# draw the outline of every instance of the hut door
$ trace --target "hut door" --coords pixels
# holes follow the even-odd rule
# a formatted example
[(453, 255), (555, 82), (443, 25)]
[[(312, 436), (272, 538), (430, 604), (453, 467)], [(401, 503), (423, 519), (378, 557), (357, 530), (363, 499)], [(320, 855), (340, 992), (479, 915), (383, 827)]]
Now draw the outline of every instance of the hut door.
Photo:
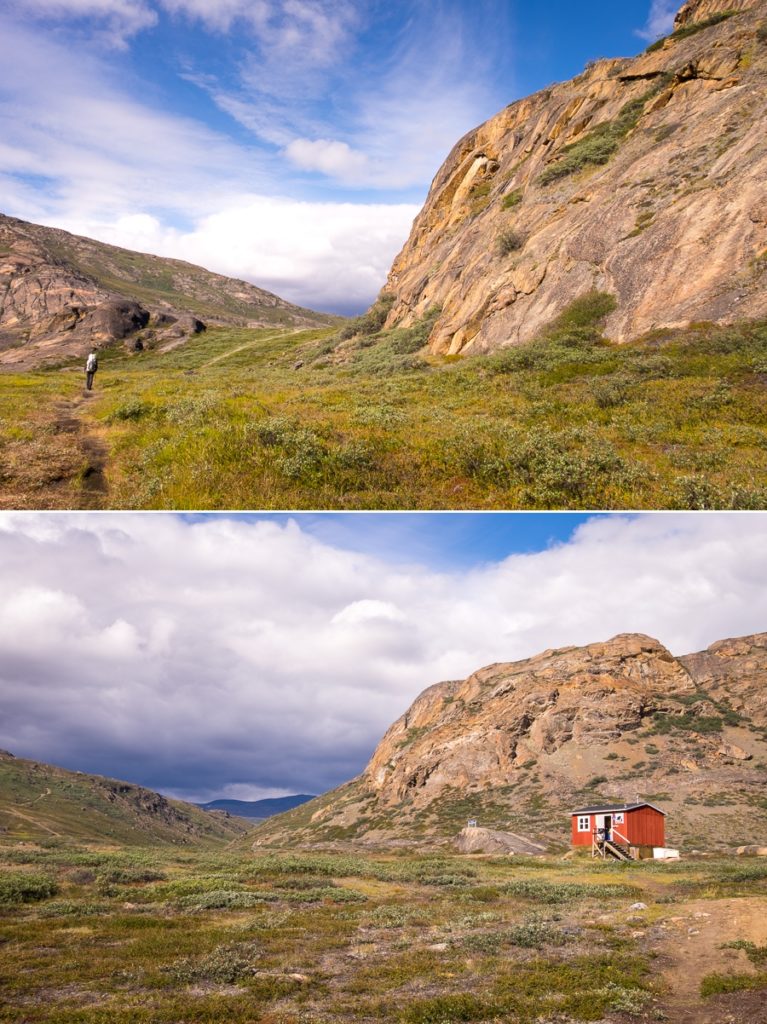
[(612, 815), (608, 814), (596, 815), (596, 826), (598, 831), (603, 838), (607, 840), (612, 840)]

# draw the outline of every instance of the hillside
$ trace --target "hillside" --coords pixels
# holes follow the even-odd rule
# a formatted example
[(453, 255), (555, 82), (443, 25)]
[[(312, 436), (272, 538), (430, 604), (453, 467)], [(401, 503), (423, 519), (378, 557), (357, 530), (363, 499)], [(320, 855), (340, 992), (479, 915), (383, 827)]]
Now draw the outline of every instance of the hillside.
[(690, 849), (767, 843), (767, 634), (719, 642), (703, 652), (678, 659), (651, 637), (621, 634), (608, 642), (548, 651), (521, 662), (492, 665), (461, 681), (444, 682), (426, 689), (386, 733), (361, 777), (255, 831), (257, 845), (324, 842), (356, 838), (370, 844), (447, 839), (455, 835), (469, 817), (478, 817), (480, 825), (512, 831), (543, 842), (566, 843), (571, 808), (602, 800), (652, 800), (668, 811), (668, 841)]
[(245, 833), (249, 826), (242, 820), (223, 813), (210, 814), (194, 805), (166, 798), (157, 793), (134, 784), (78, 772), (17, 757), (5, 751), (0, 753), (0, 833), (5, 839), (36, 840), (58, 838), (83, 842), (97, 841), (123, 845), (148, 845), (159, 843), (194, 845), (212, 845), (231, 840)]
[(84, 354), (93, 345), (100, 347), (122, 341), (130, 347), (171, 347), (210, 326), (305, 328), (327, 325), (338, 319), (297, 307), (245, 281), (231, 279), (184, 262), (126, 250), (58, 230), (0, 215), (0, 365), (25, 368)]
[(432, 353), (483, 352), (531, 340), (573, 300), (593, 290), (609, 293), (616, 303), (605, 324), (607, 336), (619, 343), (661, 328), (675, 328), (699, 321), (722, 323), (767, 316), (767, 205), (763, 186), (767, 176), (767, 6), (763, 0), (689, 0), (678, 14), (674, 33), (636, 58), (597, 60), (578, 77), (514, 103), (459, 141), (438, 173), (408, 241), (393, 266), (383, 295), (391, 305), (386, 326), (409, 327), (434, 309), (439, 311), (428, 342)]
[(254, 801), (247, 801), (231, 799), (221, 799), (198, 805), (206, 811), (222, 811), (242, 818), (265, 819), (292, 809), (312, 800), (315, 796), (304, 794), (297, 794), (284, 797), (263, 799)]

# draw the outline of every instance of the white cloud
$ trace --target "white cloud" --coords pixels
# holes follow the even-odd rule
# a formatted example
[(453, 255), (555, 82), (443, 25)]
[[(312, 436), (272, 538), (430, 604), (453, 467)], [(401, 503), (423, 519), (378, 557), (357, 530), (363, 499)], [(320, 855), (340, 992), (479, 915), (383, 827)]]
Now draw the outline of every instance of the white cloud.
[(119, 218), (114, 224), (96, 223), (85, 218), (68, 220), (61, 226), (126, 247), (184, 259), (232, 277), (244, 277), (298, 304), (340, 311), (362, 308), (371, 302), (384, 283), (391, 262), (404, 242), (419, 207), (405, 204), (400, 205), (302, 202), (282, 197), (239, 196), (228, 201), (222, 211), (201, 217), (190, 232), (164, 228), (158, 220), (147, 216)]
[(311, 171), (319, 171), (331, 177), (354, 180), (366, 169), (368, 162), (366, 155), (352, 150), (350, 146), (344, 142), (322, 139), (314, 140), (296, 139), (286, 147), (285, 154), (291, 162), (301, 169)]
[(403, 565), (333, 547), (303, 532), (299, 526), (212, 517), (194, 526), (170, 515), (5, 515), (0, 516), (0, 574), (5, 582), (0, 605), (0, 687), (4, 711), (0, 746), (31, 756), (127, 777), (190, 795), (235, 792), (233, 786), (310, 792), (343, 780), (359, 770), (386, 728), (423, 688), (441, 679), (463, 677), (484, 664), (526, 657), (546, 648), (587, 643), (629, 630), (653, 634), (678, 655), (700, 649), (717, 639), (764, 630), (767, 623), (767, 515), (669, 514), (594, 519), (563, 546), (468, 570), (445, 572)]
[[(258, 193), (253, 186), (271, 187), (268, 177), (259, 170), (256, 154), (196, 122), (149, 109), (123, 95), (112, 82), (112, 74), (94, 58), (83, 55), (76, 63), (60, 46), (0, 20), (8, 51), (0, 68), (0, 86), (11, 99), (0, 115), (0, 188), (5, 196), (4, 211), (119, 245), (188, 260), (224, 274), (250, 280), (300, 304), (350, 312), (369, 305), (384, 282), (391, 262), (404, 242), (418, 207), (411, 205), (316, 203)], [(53, 176), (48, 199), (24, 178)], [(174, 215), (192, 222), (186, 229), (167, 226)], [(147, 203), (164, 213), (148, 213)]]
[(29, 18), (52, 19), (93, 19), (99, 25), (96, 34), (113, 46), (123, 49), (127, 44), (127, 39), (145, 29), (153, 27), (158, 20), (156, 11), (143, 0), (21, 0), (11, 0), (11, 9)]
[(655, 40), (670, 33), (673, 29), (674, 20), (681, 5), (681, 0), (652, 0), (647, 22), (643, 29), (637, 31), (637, 35), (648, 40)]
[(274, 64), (285, 59), (300, 59), (306, 65), (325, 65), (337, 59), (339, 46), (346, 40), (351, 28), (358, 22), (358, 6), (345, 0), (159, 0), (160, 6), (170, 13), (198, 21), (210, 30), (225, 33), (231, 31), (236, 23), (248, 30), (267, 48)]
[(358, 625), (368, 622), (381, 621), (402, 622), (405, 618), (402, 612), (390, 602), (367, 599), (363, 599), (352, 603), (341, 610), (331, 620), (333, 624)]

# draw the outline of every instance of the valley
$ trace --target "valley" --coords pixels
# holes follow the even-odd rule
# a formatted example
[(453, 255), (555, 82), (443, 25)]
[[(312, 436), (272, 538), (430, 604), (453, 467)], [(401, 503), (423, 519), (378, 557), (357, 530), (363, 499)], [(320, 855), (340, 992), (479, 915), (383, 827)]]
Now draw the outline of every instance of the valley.
[[(173, 260), (127, 250), (0, 215), (0, 508), (275, 509), (763, 509), (767, 507), (767, 291), (767, 209), (764, 202), (767, 21), (758, 0), (690, 0), (678, 13), (673, 31), (634, 58), (594, 60), (581, 75), (513, 103), (458, 141), (435, 177), (427, 200), (374, 305), (354, 322), (302, 309), (258, 287)], [(82, 360), (95, 343), (102, 359), (94, 393), (82, 390)]]
[[(766, 1024), (767, 944), (764, 776), (767, 753), (765, 690), (767, 633), (719, 641), (703, 651), (677, 658), (651, 637), (626, 633), (607, 642), (548, 651), (520, 662), (487, 666), (466, 679), (431, 685), (387, 731), (361, 777), (259, 824), (165, 798), (140, 786), (1, 754), (0, 759), (0, 1018), (5, 1024), (215, 1024), (289, 1024), (392, 1021), (396, 1024), (558, 1024), (668, 1021), (681, 1024)], [(603, 807), (626, 791), (663, 805), (668, 843), (680, 849), (681, 859), (610, 860), (570, 848), (569, 814), (587, 801)], [(496, 827), (512, 853), (483, 853), (481, 841), (459, 856), (457, 838), (469, 818), (478, 819), (477, 838)]]
[(764, 397), (767, 374), (767, 323), (757, 322), (721, 327), (704, 323), (685, 330), (656, 332), (635, 343), (617, 346), (604, 340), (605, 302), (597, 294), (571, 306), (537, 341), (477, 359), (424, 354), (424, 327), (382, 330), (375, 321), (350, 338), (333, 328), (300, 332), (239, 328), (213, 328), (167, 353), (104, 349), (94, 391), (85, 393), (80, 360), (31, 371), (0, 373), (0, 508), (275, 509), (493, 508), (748, 509), (767, 507), (767, 414)]

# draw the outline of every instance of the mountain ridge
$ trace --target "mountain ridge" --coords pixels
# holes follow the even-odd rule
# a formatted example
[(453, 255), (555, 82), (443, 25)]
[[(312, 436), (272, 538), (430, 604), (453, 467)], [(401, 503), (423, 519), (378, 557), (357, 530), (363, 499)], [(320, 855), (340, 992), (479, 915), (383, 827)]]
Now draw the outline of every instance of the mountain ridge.
[(133, 251), (58, 229), (35, 224), (0, 214), (0, 365), (22, 369), (75, 356), (80, 357), (91, 348), (123, 342), (132, 350), (155, 347), (166, 350), (211, 326), (272, 327), (284, 329), (326, 326), (339, 318), (298, 307), (261, 288), (241, 280), (229, 278), (184, 261)]
[(203, 811), (195, 805), (171, 799), (137, 784), (63, 768), (0, 751), (0, 833), (6, 839), (26, 840), (54, 839), (142, 846), (167, 843), (190, 845), (216, 845), (239, 838), (249, 829), (249, 823), (221, 812), (213, 813)]
[(196, 805), (207, 811), (224, 811), (230, 814), (245, 818), (265, 819), (292, 809), (315, 798), (317, 795), (301, 794), (294, 794), (283, 797), (273, 798), (266, 798), (254, 801), (248, 801), (232, 799), (219, 799)]

